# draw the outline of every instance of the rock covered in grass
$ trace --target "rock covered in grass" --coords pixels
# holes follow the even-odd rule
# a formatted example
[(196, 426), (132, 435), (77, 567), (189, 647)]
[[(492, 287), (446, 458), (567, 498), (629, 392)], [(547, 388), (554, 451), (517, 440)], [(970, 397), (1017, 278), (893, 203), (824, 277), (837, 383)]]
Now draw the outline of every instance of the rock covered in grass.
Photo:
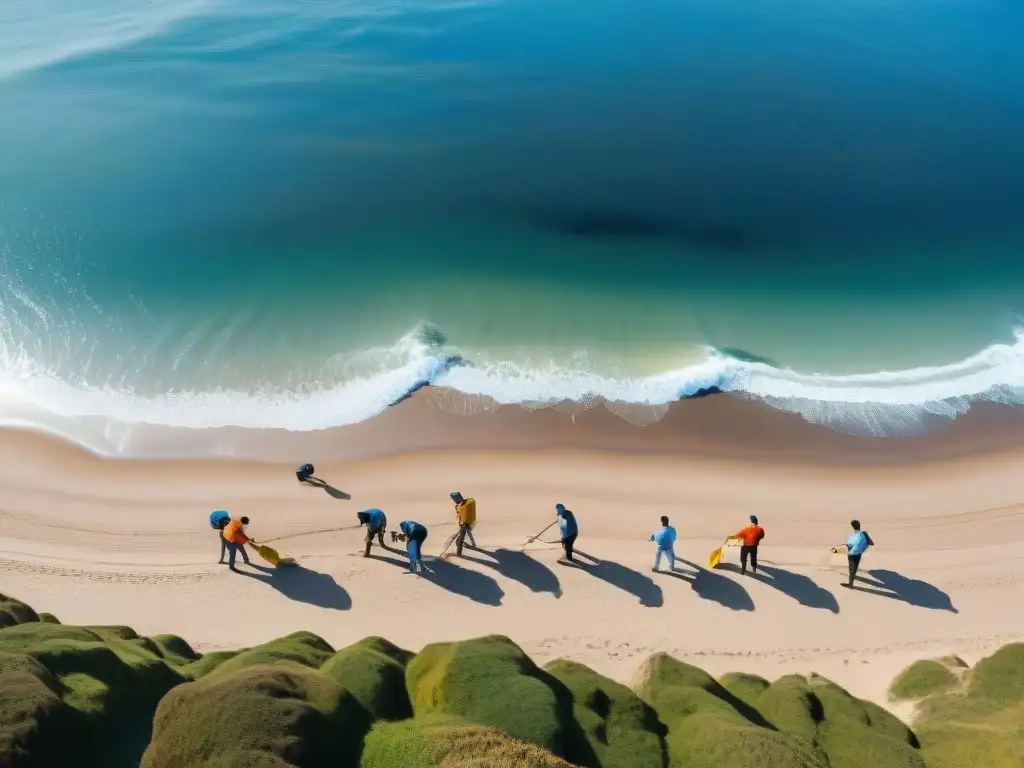
[(293, 766), (297, 768), (357, 768), (364, 738), (370, 726), (370, 716), (350, 693), (319, 672), (291, 663), (286, 666), (248, 665), (233, 672), (211, 675), (175, 688), (161, 701), (154, 720), (152, 739), (144, 754), (141, 768), (187, 768), (204, 765), (246, 766)]
[(19, 600), (0, 593), (0, 628), (9, 627), (20, 624), (40, 621), (39, 615), (29, 606)]
[(406, 687), (406, 665), (415, 655), (399, 648), (383, 638), (371, 637), (340, 650), (326, 661), (319, 671), (347, 689), (375, 719), (398, 720), (412, 717), (412, 707)]
[(231, 674), (251, 666), (283, 664), (292, 664), (317, 670), (336, 652), (329, 644), (317, 635), (304, 631), (294, 633), (233, 655), (219, 664), (209, 673), (224, 674)]
[(376, 724), (367, 736), (360, 768), (403, 768), (408, 765), (417, 768), (576, 768), (573, 764), (540, 747), (515, 739), (498, 729), (466, 723), (457, 718), (441, 715), (434, 715), (396, 722), (383, 721)]
[(959, 682), (959, 672), (943, 661), (934, 659), (918, 661), (900, 673), (890, 686), (889, 695), (892, 700), (918, 700), (954, 688)]
[(627, 687), (600, 675), (582, 664), (564, 660), (557, 660), (547, 665), (546, 670), (566, 687), (572, 696), (574, 718), (595, 757), (594, 766), (628, 765), (632, 768), (661, 768), (664, 763), (665, 748), (664, 737), (665, 729), (654, 710)]
[(929, 768), (961, 768), (965, 766), (983, 766), (987, 768), (1020, 768), (1024, 761), (1024, 642), (1006, 646), (977, 664), (966, 676), (965, 682), (956, 688), (927, 697), (919, 705), (916, 727)]
[(416, 716), (451, 715), (467, 722), (497, 729), (514, 738), (543, 748), (581, 765), (592, 765), (592, 756), (575, 754), (588, 751), (587, 742), (573, 722), (571, 694), (553, 677), (539, 668), (519, 647), (506, 637), (490, 636), (469, 641), (428, 645), (408, 664), (406, 681)]

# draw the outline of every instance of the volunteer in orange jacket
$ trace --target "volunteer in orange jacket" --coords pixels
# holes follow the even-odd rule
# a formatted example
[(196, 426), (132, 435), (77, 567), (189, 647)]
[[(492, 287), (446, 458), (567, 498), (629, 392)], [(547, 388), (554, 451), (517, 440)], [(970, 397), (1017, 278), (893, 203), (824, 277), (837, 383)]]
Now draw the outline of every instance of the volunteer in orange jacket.
[(249, 522), (249, 518), (244, 516), (240, 518), (232, 518), (222, 532), (229, 551), (229, 569), (235, 570), (236, 553), (241, 552), (244, 563), (248, 565), (250, 561), (245, 549), (245, 543), (256, 543), (247, 536), (245, 529)]
[(749, 557), (753, 575), (757, 574), (757, 559), (758, 547), (765, 535), (765, 531), (758, 523), (758, 518), (754, 515), (750, 515), (750, 525), (731, 537), (730, 540), (738, 540), (742, 542), (740, 554), (741, 562), (741, 575), (745, 575)]

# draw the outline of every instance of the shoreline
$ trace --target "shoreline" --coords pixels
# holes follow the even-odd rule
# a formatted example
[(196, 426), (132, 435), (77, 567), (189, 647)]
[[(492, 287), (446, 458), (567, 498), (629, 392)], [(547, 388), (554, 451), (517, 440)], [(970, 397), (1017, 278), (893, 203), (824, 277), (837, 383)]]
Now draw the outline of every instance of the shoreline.
[[(135, 462), (204, 460), (279, 463), (377, 459), (413, 452), (458, 450), (528, 450), (565, 449), (650, 455), (675, 454), (697, 458), (874, 466), (942, 460), (1005, 451), (1024, 451), (1024, 407), (980, 402), (958, 417), (923, 434), (885, 437), (850, 435), (753, 400), (722, 393), (684, 399), (660, 408), (600, 402), (589, 406), (573, 403), (531, 409), (518, 405), (498, 405), (486, 398), (466, 396), (438, 387), (423, 387), (368, 420), (349, 425), (309, 431), (231, 427), (197, 428), (121, 424), (93, 418), (75, 419), (74, 424), (94, 439), (72, 439), (57, 429), (43, 429), (30, 424), (0, 426), (0, 433), (32, 436), (100, 458)], [(88, 446), (101, 441), (120, 445), (121, 455), (104, 454)]]

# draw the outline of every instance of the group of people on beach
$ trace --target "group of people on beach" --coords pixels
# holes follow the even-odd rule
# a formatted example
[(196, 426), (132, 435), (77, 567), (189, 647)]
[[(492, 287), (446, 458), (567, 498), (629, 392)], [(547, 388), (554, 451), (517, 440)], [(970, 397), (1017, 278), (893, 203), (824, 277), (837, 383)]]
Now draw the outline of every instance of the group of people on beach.
[[(258, 544), (247, 533), (248, 517), (232, 518), (227, 511), (215, 511), (210, 518), (211, 527), (219, 531), (221, 549), (219, 563), (223, 564), (227, 553), (229, 569), (235, 570), (236, 556), (240, 553), (246, 565), (250, 562), (245, 549), (246, 544)], [(450, 497), (454, 505), (457, 530), (445, 544), (443, 556), (451, 545), (455, 545), (455, 555), (461, 557), (467, 538), (472, 549), (478, 549), (473, 532), (477, 521), (476, 499), (453, 491)], [(391, 532), (392, 543), (405, 542), (410, 573), (424, 573), (422, 550), (428, 535), (428, 527), (416, 521), (406, 520), (399, 523), (398, 530)], [(752, 575), (756, 575), (758, 568), (758, 549), (766, 534), (756, 515), (750, 515), (748, 525), (727, 539), (727, 543), (735, 541), (740, 543), (741, 575), (746, 575), (749, 565)], [(579, 534), (579, 527), (574, 513), (559, 502), (555, 507), (555, 521), (537, 535), (528, 539), (528, 543), (536, 540), (549, 528), (557, 524), (564, 555), (560, 562), (575, 564), (574, 547)], [(852, 587), (863, 555), (874, 543), (859, 521), (854, 519), (850, 524), (852, 529), (845, 542), (849, 579), (843, 586)], [(657, 545), (652, 571), (659, 572), (663, 557), (667, 559), (669, 571), (675, 571), (675, 543), (678, 535), (667, 516), (660, 516), (661, 527), (651, 535), (649, 540)], [(356, 513), (358, 524), (365, 527), (364, 557), (369, 557), (375, 538), (384, 549), (388, 522), (383, 509), (371, 508)], [(299, 482), (321, 485), (326, 484), (314, 476), (315, 469), (312, 464), (304, 464), (295, 472)], [(831, 547), (833, 553), (839, 553), (840, 547)]]

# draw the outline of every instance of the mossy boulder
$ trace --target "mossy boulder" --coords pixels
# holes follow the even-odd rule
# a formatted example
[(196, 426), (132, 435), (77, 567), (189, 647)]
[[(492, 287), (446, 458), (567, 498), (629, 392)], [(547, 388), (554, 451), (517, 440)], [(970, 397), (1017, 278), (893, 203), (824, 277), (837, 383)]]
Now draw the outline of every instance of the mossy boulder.
[(922, 660), (913, 664), (898, 675), (891, 685), (889, 691), (890, 699), (895, 701), (904, 700), (918, 700), (931, 695), (949, 690), (957, 686), (959, 682), (959, 675), (947, 664), (939, 660)]
[(0, 628), (15, 626), (15, 625), (40, 621), (38, 614), (28, 605), (12, 597), (0, 593)]
[(336, 652), (329, 644), (317, 635), (305, 631), (294, 633), (244, 651), (221, 662), (209, 674), (231, 674), (251, 666), (291, 664), (313, 669), (318, 669)]
[(57, 617), (50, 613), (43, 612), (38, 614), (39, 618), (39, 621), (47, 623), (55, 624), (59, 624), (61, 623)]
[[(161, 697), (186, 678), (139, 643), (139, 639), (121, 640), (122, 632), (98, 632), (84, 628), (38, 622), (14, 625), (0, 631), (0, 651), (6, 659), (19, 658), (32, 662), (32, 670), (19, 661), (16, 681), (5, 677), (3, 689), (4, 706), (21, 714), (20, 736), (10, 744), (36, 744), (26, 752), (23, 746), (10, 747), (20, 753), (18, 765), (35, 765), (25, 755), (48, 755), (42, 764), (64, 764), (52, 754), (74, 747), (68, 760), (78, 766), (114, 766), (135, 764), (149, 738), (152, 715)], [(47, 734), (47, 744), (40, 747), (35, 735)]]
[(444, 716), (430, 716), (423, 718), (394, 722), (383, 721), (376, 723), (366, 738), (361, 768), (394, 768), (400, 766), (414, 766), (418, 768), (575, 768), (572, 764), (542, 748), (513, 738), (501, 730), (466, 723), (455, 718)]
[(665, 755), (664, 735), (666, 731), (654, 710), (627, 687), (602, 676), (585, 666), (571, 661), (559, 660), (546, 665), (546, 670), (572, 693), (574, 718), (595, 757), (594, 766), (629, 766), (633, 768), (660, 768), (664, 765)]
[(157, 654), (166, 661), (175, 666), (182, 667), (199, 660), (203, 657), (191, 647), (182, 637), (164, 634), (156, 635), (149, 639), (156, 649)]
[(407, 665), (406, 682), (415, 714), (419, 717), (431, 715), (449, 715), (467, 722), (498, 729), (515, 739), (541, 747), (578, 765), (593, 765), (595, 758), (585, 737), (574, 720), (572, 694), (553, 676), (537, 667), (521, 649), (505, 636), (490, 636), (469, 641), (428, 645)]
[(1024, 642), (1006, 646), (980, 662), (968, 673), (966, 683), (960, 687), (924, 698), (919, 704), (916, 726), (928, 768), (959, 768), (978, 765), (987, 768), (1019, 768), (1024, 762)]
[(153, 737), (142, 759), (142, 768), (191, 768), (195, 766), (294, 766), (298, 768), (356, 768), (359, 764), (365, 735), (371, 724), (370, 716), (353, 696), (334, 681), (313, 670), (291, 663), (286, 666), (248, 665), (232, 673), (211, 675), (173, 689), (161, 702), (154, 718)]
[(0, 653), (0, 764), (6, 768), (31, 768), (77, 762), (78, 740), (87, 724), (63, 699), (65, 687), (40, 663), (27, 655)]
[(412, 717), (413, 712), (406, 686), (406, 665), (414, 656), (380, 637), (371, 637), (340, 650), (328, 659), (320, 669), (321, 673), (338, 683), (351, 693), (375, 719), (398, 720)]
[(214, 671), (224, 663), (239, 655), (244, 651), (225, 650), (220, 651), (215, 651), (203, 654), (198, 659), (187, 664), (181, 667), (181, 671), (190, 679), (195, 680), (199, 679)]
[(750, 706), (754, 706), (759, 696), (770, 687), (770, 682), (759, 676), (743, 673), (727, 673), (720, 678), (719, 682), (729, 693)]
[(669, 763), (673, 768), (700, 768), (727, 765), (731, 768), (829, 768), (821, 754), (806, 742), (777, 730), (756, 709), (733, 694), (704, 671), (663, 654), (655, 654), (642, 665), (634, 679), (633, 689), (646, 701), (653, 706), (668, 729), (666, 740)]

